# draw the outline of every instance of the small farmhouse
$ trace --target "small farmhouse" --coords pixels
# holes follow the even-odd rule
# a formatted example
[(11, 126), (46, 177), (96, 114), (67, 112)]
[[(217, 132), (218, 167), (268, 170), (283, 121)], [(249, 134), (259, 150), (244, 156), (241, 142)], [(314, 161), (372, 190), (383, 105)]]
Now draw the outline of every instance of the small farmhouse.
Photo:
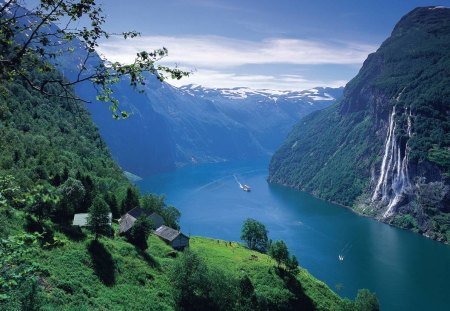
[(121, 234), (127, 233), (133, 226), (135, 222), (139, 217), (144, 216), (148, 217), (151, 221), (152, 225), (152, 229), (156, 229), (165, 223), (163, 217), (156, 213), (145, 210), (139, 207), (135, 207), (120, 218), (119, 223), (120, 227), (118, 232)]
[[(74, 215), (73, 221), (72, 225), (77, 226), (83, 227), (88, 226), (88, 213), (79, 213)], [(112, 215), (110, 212), (108, 216), (109, 220), (108, 222), (111, 227), (112, 219)]]
[(184, 248), (189, 246), (189, 237), (179, 231), (176, 230), (171, 228), (164, 225), (163, 225), (156, 229), (155, 234), (156, 235), (175, 249), (180, 250), (184, 249)]

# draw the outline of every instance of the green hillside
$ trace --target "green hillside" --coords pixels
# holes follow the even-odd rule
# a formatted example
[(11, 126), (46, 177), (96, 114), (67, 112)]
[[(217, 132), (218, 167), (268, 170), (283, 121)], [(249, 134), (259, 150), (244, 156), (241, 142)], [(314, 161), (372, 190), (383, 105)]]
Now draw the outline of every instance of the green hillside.
[[(90, 234), (78, 236), (68, 235), (55, 231), (55, 237), (59, 240), (60, 246), (44, 248), (32, 244), (21, 257), (22, 264), (35, 265), (35, 278), (40, 286), (35, 298), (43, 310), (172, 310), (176, 309), (171, 271), (182, 253), (177, 253), (153, 234), (148, 240), (149, 248), (145, 251), (141, 251), (123, 238), (102, 238), (99, 243), (95, 243)], [(237, 243), (192, 236), (190, 249), (207, 263), (207, 268), (224, 274), (229, 282), (233, 282), (245, 276), (249, 277), (254, 287), (254, 291), (259, 299), (263, 299), (270, 310), (293, 310), (293, 306), (303, 306), (305, 310), (340, 310), (345, 304), (341, 298), (334, 293), (323, 283), (315, 279), (303, 268), (294, 279), (278, 274), (275, 263), (269, 256), (249, 250)], [(23, 234), (24, 214), (18, 211), (12, 213), (6, 222), (11, 234)], [(11, 305), (3, 304), (6, 309), (22, 298), (25, 291), (16, 291), (15, 299), (5, 300)]]
[[(48, 97), (32, 89), (23, 81), (17, 79), (10, 82), (0, 84), (0, 145), (2, 146), (0, 154), (0, 174), (4, 176), (10, 174), (14, 176), (19, 185), (29, 188), (37, 183), (49, 183), (57, 187), (68, 177), (76, 177), (76, 175), (88, 175), (92, 178), (96, 188), (102, 192), (122, 190), (129, 185), (118, 165), (113, 161), (105, 144), (102, 140), (83, 103), (58, 97)], [(46, 75), (34, 72), (35, 83), (38, 84)], [(57, 73), (47, 74), (47, 78), (50, 78)]]

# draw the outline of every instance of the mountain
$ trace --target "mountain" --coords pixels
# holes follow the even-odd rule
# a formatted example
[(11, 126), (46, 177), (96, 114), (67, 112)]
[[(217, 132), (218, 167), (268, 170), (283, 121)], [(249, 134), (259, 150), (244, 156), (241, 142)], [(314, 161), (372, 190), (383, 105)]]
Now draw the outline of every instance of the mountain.
[(255, 89), (238, 87), (234, 88), (207, 88), (196, 85), (188, 85), (180, 88), (185, 94), (197, 98), (205, 99), (210, 101), (216, 106), (228, 117), (242, 124), (247, 128), (267, 152), (271, 153), (278, 148), (292, 127), (299, 119), (313, 111), (324, 108), (335, 102), (342, 94), (343, 88), (328, 88), (318, 87), (310, 90), (300, 91), (253, 90)]
[[(31, 188), (36, 184), (50, 183), (54, 185), (64, 181), (62, 176), (67, 175), (64, 179), (78, 175), (87, 176), (92, 180), (94, 187), (102, 188), (105, 193), (109, 191), (113, 192), (124, 191), (129, 184), (118, 165), (112, 160), (108, 149), (91, 119), (89, 114), (80, 102), (67, 100), (63, 98), (46, 96), (31, 89), (24, 80), (18, 78), (13, 81), (0, 81), (0, 178), (10, 175), (14, 176), (16, 183), (24, 188)], [(59, 78), (59, 73), (45, 75), (37, 70), (33, 72), (36, 83), (44, 79)], [(0, 191), (4, 189), (5, 185), (0, 183)]]
[[(119, 122), (111, 118), (106, 106), (97, 102), (87, 106), (103, 137), (111, 150), (113, 156), (125, 170), (141, 176), (149, 175), (156, 172), (165, 171), (189, 164), (217, 162), (239, 159), (246, 159), (271, 154), (281, 143), (293, 125), (301, 118), (311, 112), (326, 107), (335, 102), (342, 92), (342, 88), (318, 88), (301, 92), (280, 92), (264, 90), (260, 91), (242, 88), (228, 89), (210, 89), (192, 85), (179, 88), (158, 81), (149, 75), (144, 94), (140, 94), (131, 89), (127, 81), (121, 81), (114, 89), (114, 94), (120, 101), (122, 109), (131, 113), (130, 118)], [(91, 86), (82, 85), (77, 87), (77, 94), (84, 98), (95, 98), (95, 91)]]
[(311, 114), (295, 126), (282, 146), (274, 155), (270, 164), (269, 181), (307, 191), (325, 199), (348, 206), (360, 213), (373, 216), (382, 221), (413, 230), (440, 241), (450, 241), (450, 193), (449, 189), (450, 159), (450, 9), (442, 7), (425, 7), (415, 9), (401, 19), (390, 36), (375, 53), (368, 56), (357, 76), (349, 82), (340, 101), (328, 108)]

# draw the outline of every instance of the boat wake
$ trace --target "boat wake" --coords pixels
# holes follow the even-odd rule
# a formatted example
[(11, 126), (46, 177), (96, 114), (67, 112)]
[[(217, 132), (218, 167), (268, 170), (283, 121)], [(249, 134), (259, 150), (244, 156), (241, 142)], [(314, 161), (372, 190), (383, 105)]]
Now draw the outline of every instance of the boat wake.
[(346, 255), (352, 247), (353, 244), (349, 242), (347, 243), (346, 243), (340, 252), (338, 256), (339, 260), (339, 261), (343, 261)]
[(233, 175), (236, 181), (241, 189), (246, 192), (250, 192), (251, 191), (251, 187), (247, 185), (246, 184), (242, 185), (237, 178), (236, 175)]
[(237, 175), (233, 175), (234, 178), (237, 183), (242, 190), (243, 188), (243, 186), (239, 181), (236, 176)]

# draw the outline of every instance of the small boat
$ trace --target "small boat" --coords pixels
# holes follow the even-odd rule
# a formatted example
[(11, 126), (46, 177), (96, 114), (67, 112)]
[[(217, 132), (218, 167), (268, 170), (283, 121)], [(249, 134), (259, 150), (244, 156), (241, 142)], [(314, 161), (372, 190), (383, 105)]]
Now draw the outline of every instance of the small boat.
[(242, 189), (247, 192), (250, 192), (251, 191), (251, 187), (245, 184), (242, 186)]
[(340, 255), (337, 257), (339, 257), (339, 261), (343, 261), (344, 260), (344, 256)]

